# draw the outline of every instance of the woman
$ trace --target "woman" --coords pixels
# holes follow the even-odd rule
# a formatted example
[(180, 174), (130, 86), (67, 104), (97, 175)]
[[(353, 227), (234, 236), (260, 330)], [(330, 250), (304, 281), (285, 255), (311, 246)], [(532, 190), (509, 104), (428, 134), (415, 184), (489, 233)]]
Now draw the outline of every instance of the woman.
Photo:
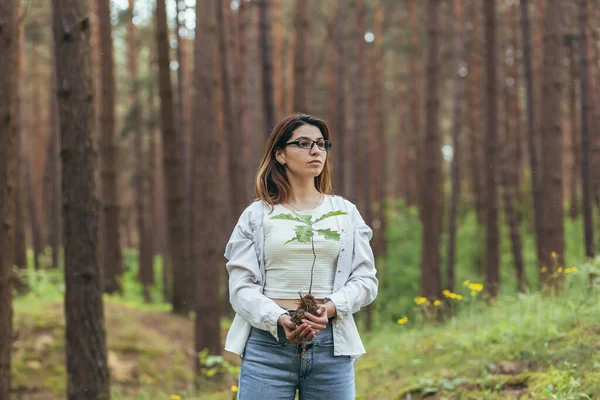
[[(377, 295), (378, 283), (372, 250), (369, 244), (372, 234), (354, 205), (344, 198), (330, 194), (331, 188), (328, 153), (331, 146), (329, 129), (324, 122), (310, 115), (299, 114), (288, 117), (277, 124), (269, 138), (256, 180), (257, 200), (242, 213), (225, 250), (229, 275), (230, 302), (236, 314), (226, 340), (225, 349), (242, 356), (238, 395), (241, 400), (293, 399), (298, 389), (300, 399), (351, 399), (355, 397), (354, 362), (365, 351), (352, 315), (373, 301)], [(297, 222), (271, 218), (280, 214), (312, 215), (312, 221), (331, 211), (342, 211), (346, 214), (324, 219), (314, 225), (314, 229), (331, 229), (340, 233), (340, 240), (326, 240), (322, 235), (314, 234), (314, 252), (316, 259), (311, 292), (319, 304), (316, 315), (306, 313), (302, 325), (296, 326), (292, 321), (288, 311), (297, 309), (299, 297), (308, 293), (314, 256), (312, 244), (293, 241), (286, 244), (295, 234)]]

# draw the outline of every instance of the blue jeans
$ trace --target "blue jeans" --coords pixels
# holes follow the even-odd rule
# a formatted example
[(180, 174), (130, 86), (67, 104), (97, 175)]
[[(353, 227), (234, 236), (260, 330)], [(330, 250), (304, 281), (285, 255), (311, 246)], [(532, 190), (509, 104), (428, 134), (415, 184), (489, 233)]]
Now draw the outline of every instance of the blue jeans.
[(354, 364), (356, 360), (348, 356), (333, 356), (333, 336), (331, 320), (326, 329), (321, 331), (310, 341), (306, 343), (306, 351), (302, 356), (302, 345), (292, 344), (287, 340), (282, 326), (278, 326), (279, 341), (267, 331), (252, 327), (242, 359), (239, 382), (238, 400), (293, 400), (298, 389), (300, 400), (355, 400), (355, 383)]

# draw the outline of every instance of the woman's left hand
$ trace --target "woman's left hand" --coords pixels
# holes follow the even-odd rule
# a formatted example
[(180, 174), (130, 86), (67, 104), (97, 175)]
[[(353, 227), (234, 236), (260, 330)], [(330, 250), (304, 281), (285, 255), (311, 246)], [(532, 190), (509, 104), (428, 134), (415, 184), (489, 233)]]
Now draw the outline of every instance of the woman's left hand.
[(302, 322), (306, 323), (317, 333), (322, 330), (326, 328), (328, 321), (327, 311), (327, 307), (321, 304), (317, 309), (316, 316), (310, 313), (305, 313)]

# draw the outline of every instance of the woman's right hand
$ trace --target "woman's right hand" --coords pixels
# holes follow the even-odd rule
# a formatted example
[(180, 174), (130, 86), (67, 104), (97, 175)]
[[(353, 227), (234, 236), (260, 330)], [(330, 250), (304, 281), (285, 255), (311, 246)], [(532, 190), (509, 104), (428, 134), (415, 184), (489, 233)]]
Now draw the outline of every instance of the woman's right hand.
[(295, 323), (292, 322), (290, 315), (286, 314), (282, 314), (278, 320), (278, 324), (283, 326), (287, 339), (290, 343), (295, 344), (300, 344), (304, 343), (313, 339), (316, 333), (308, 323), (304, 323), (296, 327)]

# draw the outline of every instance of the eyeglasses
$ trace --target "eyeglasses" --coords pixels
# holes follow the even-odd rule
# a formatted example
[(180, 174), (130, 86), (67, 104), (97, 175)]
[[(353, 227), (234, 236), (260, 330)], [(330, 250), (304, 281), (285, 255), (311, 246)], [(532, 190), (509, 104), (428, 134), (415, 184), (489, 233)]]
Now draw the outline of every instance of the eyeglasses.
[(318, 149), (322, 151), (327, 151), (331, 149), (332, 143), (327, 140), (320, 140), (314, 141), (310, 139), (306, 138), (301, 138), (294, 141), (290, 142), (284, 144), (283, 147), (294, 144), (298, 146), (299, 148), (307, 150), (311, 150), (316, 143)]

